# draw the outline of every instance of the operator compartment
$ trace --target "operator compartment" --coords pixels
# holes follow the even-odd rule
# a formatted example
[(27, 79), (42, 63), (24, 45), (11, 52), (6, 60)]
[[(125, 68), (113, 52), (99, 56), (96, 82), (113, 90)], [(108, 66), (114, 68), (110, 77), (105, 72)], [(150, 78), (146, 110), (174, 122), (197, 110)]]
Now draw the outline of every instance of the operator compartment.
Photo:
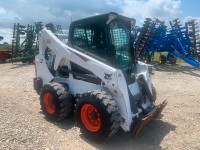
[(127, 77), (131, 70), (131, 66), (133, 62), (131, 55), (134, 55), (130, 37), (131, 33), (131, 29), (133, 29), (136, 20), (119, 15), (115, 13), (110, 13), (75, 21), (71, 23), (69, 35), (68, 46), (69, 46), (102, 62), (117, 69), (121, 69)]

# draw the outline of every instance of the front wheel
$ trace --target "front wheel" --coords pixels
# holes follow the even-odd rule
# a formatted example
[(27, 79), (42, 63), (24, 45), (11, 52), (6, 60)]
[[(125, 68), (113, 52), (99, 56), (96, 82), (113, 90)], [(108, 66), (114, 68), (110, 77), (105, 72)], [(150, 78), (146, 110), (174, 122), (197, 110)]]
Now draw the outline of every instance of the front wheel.
[(68, 90), (68, 85), (59, 83), (51, 82), (53, 83), (45, 84), (41, 92), (40, 98), (40, 102), (41, 108), (45, 115), (47, 119), (54, 121), (57, 121), (62, 120), (69, 116), (71, 114), (73, 106), (72, 99), (72, 97)]
[(106, 94), (104, 91), (96, 90), (94, 91), (88, 92), (79, 97), (77, 103), (76, 109), (76, 113), (77, 121), (82, 133), (88, 138), (95, 141), (103, 141), (109, 138), (117, 132), (119, 128), (119, 121), (120, 123), (119, 114), (119, 110), (115, 101), (116, 100), (113, 100), (111, 96)]

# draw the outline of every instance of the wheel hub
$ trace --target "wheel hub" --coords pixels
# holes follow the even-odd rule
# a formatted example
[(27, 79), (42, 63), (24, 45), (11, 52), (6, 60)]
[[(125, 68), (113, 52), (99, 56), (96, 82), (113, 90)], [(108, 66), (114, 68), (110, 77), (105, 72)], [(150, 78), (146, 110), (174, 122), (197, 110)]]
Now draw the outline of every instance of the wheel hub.
[(51, 93), (45, 93), (43, 101), (44, 101), (44, 103), (46, 110), (49, 114), (53, 114), (55, 111), (56, 107), (53, 103), (53, 97)]
[(93, 111), (89, 114), (91, 118), (91, 120), (96, 120), (98, 117), (97, 113)]
[(89, 104), (85, 104), (81, 109), (81, 119), (84, 125), (88, 130), (92, 132), (96, 132), (100, 129), (101, 123), (100, 115), (97, 109), (94, 105)]

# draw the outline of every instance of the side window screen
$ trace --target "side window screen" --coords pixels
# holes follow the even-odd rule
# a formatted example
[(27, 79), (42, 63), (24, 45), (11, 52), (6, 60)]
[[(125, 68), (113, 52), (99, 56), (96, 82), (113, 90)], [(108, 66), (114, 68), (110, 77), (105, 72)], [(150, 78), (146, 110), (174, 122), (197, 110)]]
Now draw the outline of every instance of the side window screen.
[(87, 38), (88, 42), (88, 46), (91, 47), (92, 47), (94, 34), (94, 31), (87, 29), (86, 30)]
[(99, 59), (105, 59), (106, 57), (106, 47), (104, 34), (103, 30), (104, 32), (103, 28), (100, 27), (94, 24), (94, 25), (87, 26), (83, 26), (77, 27), (74, 29), (74, 35), (73, 37), (74, 45), (80, 48), (86, 52), (89, 55), (96, 58), (95, 56), (99, 57)]
[(128, 67), (130, 67), (129, 64), (130, 64), (129, 48), (129, 40), (130, 42), (129, 36), (129, 32), (125, 25), (115, 22), (114, 22), (110, 24), (110, 33), (112, 45), (115, 47), (116, 54), (115, 52), (116, 62), (117, 67), (125, 69)]
[(87, 38), (85, 32), (85, 30), (80, 28), (79, 30), (79, 28), (75, 28), (74, 33), (74, 44), (77, 46), (82, 48), (87, 47)]
[(123, 25), (116, 23), (111, 23), (110, 28), (111, 28), (110, 30), (112, 38), (113, 45), (115, 46), (117, 52), (118, 51), (127, 51), (129, 46), (129, 37), (125, 27)]

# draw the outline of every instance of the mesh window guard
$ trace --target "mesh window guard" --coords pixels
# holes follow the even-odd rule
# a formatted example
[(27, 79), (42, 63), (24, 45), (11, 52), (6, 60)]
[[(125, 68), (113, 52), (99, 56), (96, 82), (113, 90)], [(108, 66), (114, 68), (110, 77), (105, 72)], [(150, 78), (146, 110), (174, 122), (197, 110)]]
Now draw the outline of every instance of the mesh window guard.
[(118, 67), (122, 69), (127, 69), (125, 68), (130, 67), (130, 61), (128, 49), (129, 49), (129, 35), (128, 31), (124, 25), (119, 23), (114, 22), (110, 24), (110, 32), (112, 40), (112, 43), (115, 48), (116, 52), (116, 56), (115, 54), (117, 65), (116, 63), (117, 67)]

